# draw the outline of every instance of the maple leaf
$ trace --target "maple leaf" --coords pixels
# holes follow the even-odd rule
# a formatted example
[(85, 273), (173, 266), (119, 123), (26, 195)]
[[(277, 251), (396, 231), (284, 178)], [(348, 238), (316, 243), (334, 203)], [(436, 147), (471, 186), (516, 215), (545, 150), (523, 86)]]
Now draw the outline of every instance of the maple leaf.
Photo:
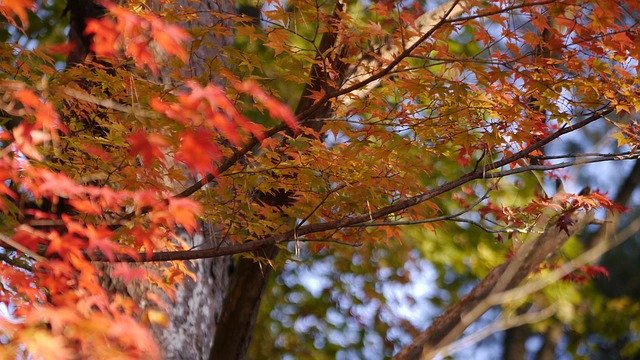
[(597, 276), (600, 276), (609, 277), (609, 273), (607, 269), (605, 267), (597, 265), (584, 265), (586, 266), (582, 266), (580, 270), (584, 272), (585, 274), (591, 278), (593, 278)]
[(139, 266), (135, 266), (135, 267), (125, 263), (118, 263), (112, 265), (110, 272), (110, 276), (122, 279), (125, 283), (129, 283), (136, 280), (141, 280), (145, 279), (147, 275), (147, 271)]
[(164, 155), (162, 149), (167, 146), (167, 141), (160, 135), (156, 134), (146, 135), (141, 129), (126, 137), (130, 142), (130, 149), (129, 153), (133, 155), (140, 155), (142, 158), (144, 166), (148, 168), (152, 165), (154, 159), (156, 159), (163, 163), (163, 157)]
[(315, 90), (311, 91), (309, 95), (306, 96), (314, 101), (314, 104), (324, 97), (326, 94), (326, 90), (323, 88), (319, 89), (321, 90)]
[(99, 250), (99, 253), (103, 255), (110, 261), (115, 261), (115, 250), (117, 250), (117, 246), (110, 239), (106, 238), (93, 238), (89, 240), (89, 244), (87, 248), (88, 253), (92, 253), (96, 250)]
[(286, 42), (289, 37), (289, 33), (283, 29), (276, 29), (269, 32), (267, 36), (268, 41), (265, 42), (264, 45), (274, 50), (274, 55), (277, 56), (287, 50)]
[(184, 131), (181, 136), (179, 149), (176, 155), (176, 159), (183, 162), (193, 172), (199, 174), (215, 173), (215, 166), (214, 161), (219, 159), (223, 156), (214, 141), (215, 137), (212, 132), (201, 127), (194, 131), (188, 130)]
[(69, 202), (75, 209), (82, 213), (94, 215), (102, 214), (102, 209), (95, 201), (84, 199), (70, 199)]
[(154, 240), (157, 236), (157, 229), (144, 229), (138, 226), (136, 226), (130, 231), (130, 235), (133, 239), (136, 246), (140, 248), (140, 247), (144, 246), (145, 254), (149, 259), (153, 255), (153, 251), (155, 248)]
[(154, 17), (150, 20), (152, 28), (152, 36), (154, 39), (163, 50), (169, 54), (175, 55), (184, 62), (188, 59), (188, 55), (183, 45), (190, 37), (185, 30), (177, 26), (164, 24), (160, 19)]
[(85, 33), (89, 35), (93, 35), (92, 49), (96, 55), (108, 58), (115, 58), (117, 54), (117, 46), (120, 35), (117, 29), (116, 23), (112, 19), (106, 18), (100, 19), (89, 19), (85, 27)]
[(67, 131), (66, 127), (61, 123), (57, 114), (51, 103), (45, 101), (29, 89), (21, 88), (13, 94), (14, 98), (20, 101), (24, 106), (27, 114), (35, 116), (35, 128), (39, 130), (45, 129), (50, 130), (57, 129), (66, 133)]
[(69, 233), (62, 235), (55, 231), (48, 233), (48, 240), (50, 241), (47, 248), (47, 254), (52, 254), (56, 253), (64, 258), (70, 256), (72, 253), (76, 256), (82, 256), (81, 250), (85, 243), (77, 237)]
[(616, 203), (611, 200), (604, 194), (598, 191), (594, 191), (590, 193), (585, 197), (593, 199), (596, 203), (605, 208), (612, 211), (620, 213), (624, 212), (628, 210), (627, 208)]
[(577, 283), (586, 283), (590, 279), (600, 276), (609, 277), (609, 272), (605, 267), (597, 265), (583, 265), (578, 269), (569, 274), (565, 275), (562, 280)]
[(6, 18), (11, 24), (18, 26), (13, 20), (13, 16), (16, 15), (20, 19), (21, 25), (17, 27), (20, 29), (24, 29), (24, 27), (28, 26), (28, 17), (27, 10), (35, 10), (35, 5), (33, 0), (5, 0), (0, 3), (0, 14)]
[(97, 227), (89, 224), (86, 228), (86, 235), (88, 238), (88, 244), (87, 251), (91, 253), (96, 250), (99, 250), (108, 259), (112, 261), (116, 258), (114, 252), (116, 252), (119, 246), (111, 240), (112, 231), (107, 228), (103, 226)]
[(234, 86), (240, 91), (242, 91), (252, 96), (256, 100), (265, 106), (271, 116), (284, 122), (292, 129), (298, 129), (298, 123), (295, 116), (289, 107), (270, 96), (254, 82), (250, 81), (246, 81), (241, 83), (237, 82), (234, 82)]
[(571, 216), (571, 212), (567, 212), (562, 214), (561, 214), (557, 221), (555, 225), (560, 231), (564, 231), (567, 235), (567, 236), (571, 236), (571, 234), (569, 230), (569, 228), (575, 224), (575, 222), (572, 218)]
[(470, 150), (466, 147), (462, 147), (458, 152), (458, 157), (457, 155), (456, 161), (462, 166), (467, 166), (470, 164), (471, 160), (471, 154)]
[(147, 41), (133, 41), (128, 44), (126, 48), (126, 54), (132, 57), (137, 67), (142, 68), (146, 65), (154, 74), (158, 73), (159, 69), (154, 56), (151, 50)]
[(32, 182), (25, 181), (25, 184), (36, 197), (56, 197), (71, 198), (76, 196), (83, 191), (83, 187), (64, 174), (53, 172), (46, 169), (33, 167), (25, 168), (25, 172), (32, 177)]
[(169, 202), (168, 210), (174, 220), (185, 229), (188, 233), (193, 234), (193, 233), (197, 227), (197, 220), (196, 216), (200, 214), (201, 208), (199, 204), (189, 199), (183, 198), (171, 198)]
[(117, 57), (119, 51), (123, 49), (125, 54), (133, 59), (137, 67), (142, 68), (146, 66), (156, 75), (159, 70), (155, 54), (152, 48), (152, 40), (157, 45), (156, 50), (160, 49), (168, 54), (178, 56), (182, 61), (186, 61), (188, 56), (183, 44), (189, 37), (185, 31), (177, 26), (165, 24), (160, 18), (153, 14), (145, 12), (134, 14), (130, 10), (107, 1), (102, 1), (103, 6), (107, 8), (110, 14), (115, 19), (103, 18), (98, 20), (92, 19), (86, 23), (85, 33), (94, 35), (92, 49), (98, 55), (113, 58)]

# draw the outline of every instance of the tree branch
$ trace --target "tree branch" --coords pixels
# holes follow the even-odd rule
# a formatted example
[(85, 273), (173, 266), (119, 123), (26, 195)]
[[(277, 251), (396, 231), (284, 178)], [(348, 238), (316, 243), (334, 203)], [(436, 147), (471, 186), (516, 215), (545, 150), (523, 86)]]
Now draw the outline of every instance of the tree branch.
[(439, 359), (447, 356), (479, 342), (495, 333), (528, 324), (532, 324), (548, 318), (554, 315), (557, 311), (556, 305), (551, 305), (541, 310), (534, 312), (530, 312), (511, 317), (502, 318), (483, 328), (476, 332), (475, 332), (437, 350), (435, 358)]
[[(456, 338), (472, 323), (498, 301), (498, 304), (508, 299), (503, 292), (513, 289), (521, 282), (551, 254), (555, 253), (564, 243), (570, 235), (557, 228), (554, 223), (549, 221), (557, 214), (550, 212), (538, 218), (538, 226), (544, 228), (544, 232), (534, 239), (524, 242), (512, 257), (492, 270), (481, 282), (472, 289), (470, 293), (457, 302), (436, 319), (428, 329), (418, 335), (411, 344), (400, 351), (393, 359), (400, 360), (416, 359), (422, 356), (436, 355), (432, 352), (451, 342)], [(593, 212), (580, 214), (580, 219), (573, 228), (573, 232), (581, 230), (592, 218)]]
[[(443, 25), (449, 23), (462, 22), (503, 12), (528, 7), (552, 3), (556, 0), (548, 0), (537, 2), (525, 3), (490, 12), (470, 16), (451, 19), (447, 19), (448, 16), (462, 12), (465, 2), (460, 0), (456, 0), (445, 4), (438, 8), (419, 17), (418, 23), (422, 22), (421, 29), (432, 26), (410, 46), (405, 49), (384, 68), (367, 78), (335, 91), (328, 93), (317, 101), (307, 105), (306, 109), (299, 104), (296, 118), (301, 125), (314, 122), (322, 117), (310, 118), (320, 109), (327, 106), (327, 102), (331, 99), (339, 97), (365, 87), (369, 84), (382, 78), (387, 75), (403, 60), (410, 55), (418, 46), (432, 35)], [(246, 154), (260, 144), (260, 140), (253, 136), (245, 146), (223, 161), (217, 168), (218, 174), (222, 173), (227, 170)], [(175, 195), (176, 198), (183, 198), (191, 195), (216, 179), (218, 175), (211, 173)], [(286, 125), (280, 125), (266, 131), (262, 136), (268, 138), (286, 129)], [(434, 23), (435, 19), (441, 15), (441, 19)], [(308, 100), (303, 94), (302, 101)]]
[[(567, 275), (585, 265), (595, 261), (606, 252), (619, 245), (633, 236), (640, 230), (640, 219), (636, 219), (622, 231), (610, 237), (608, 231), (603, 226), (598, 232), (599, 239), (594, 247), (588, 250), (579, 256), (540, 278), (517, 287), (508, 285), (521, 276), (518, 273), (526, 262), (527, 258), (537, 254), (539, 260), (534, 261), (531, 265), (538, 264), (545, 259), (538, 256), (544, 253), (552, 254), (554, 249), (559, 249), (569, 236), (561, 231), (554, 240), (553, 238), (554, 224), (549, 224), (546, 231), (536, 240), (526, 244), (531, 244), (526, 252), (521, 251), (522, 247), (515, 256), (495, 269), (462, 300), (450, 308), (427, 329), (416, 338), (413, 343), (398, 353), (394, 359), (398, 360), (415, 359), (421, 352), (424, 358), (432, 358), (445, 347), (450, 348), (447, 344), (461, 334), (464, 329), (478, 318), (491, 307), (520, 299), (526, 296), (541, 290), (547, 286), (560, 280)], [(592, 214), (583, 217), (573, 229), (574, 234), (590, 223)], [(513, 264), (511, 276), (506, 276), (508, 268), (500, 271), (509, 263)], [(612, 215), (612, 220), (605, 223), (615, 227), (617, 215)], [(480, 291), (488, 286), (490, 282), (493, 289), (489, 292)], [(497, 280), (493, 279), (497, 270), (502, 273)], [(547, 248), (542, 253), (535, 248), (539, 246)], [(450, 321), (456, 322), (455, 328), (451, 327)], [(429, 347), (422, 351), (423, 346)], [(476, 298), (479, 294), (484, 297)]]
[(10, 265), (15, 267), (20, 268), (29, 272), (33, 272), (33, 268), (30, 263), (26, 259), (14, 258), (10, 257), (6, 252), (6, 248), (4, 248), (4, 249), (0, 254), (0, 261), (2, 261)]
[[(503, 8), (498, 10), (484, 12), (479, 14), (447, 19), (450, 15), (456, 16), (462, 13), (469, 2), (457, 0), (445, 3), (433, 10), (418, 17), (415, 22), (419, 32), (423, 32), (423, 35), (411, 37), (406, 41), (409, 45), (396, 56), (399, 49), (394, 46), (384, 47), (378, 57), (391, 62), (383, 68), (378, 70), (381, 65), (376, 59), (360, 63), (357, 69), (353, 71), (353, 75), (343, 88), (334, 94), (327, 94), (320, 102), (329, 100), (334, 97), (340, 97), (340, 103), (345, 107), (349, 106), (353, 101), (346, 95), (360, 89), (353, 97), (362, 98), (379, 84), (381, 79), (390, 74), (401, 61), (410, 56), (413, 51), (435, 33), (442, 25), (473, 20), (523, 8), (553, 3), (557, 0), (549, 0), (521, 4)], [(371, 71), (376, 73), (370, 75)]]
[(640, 153), (630, 153), (625, 155), (602, 155), (601, 157), (589, 159), (579, 159), (575, 161), (556, 163), (558, 164), (540, 165), (530, 165), (512, 169), (487, 173), (485, 178), (499, 178), (520, 173), (531, 171), (545, 171), (552, 170), (586, 164), (610, 161), (633, 160), (640, 158)]
[[(457, 179), (415, 196), (407, 198), (369, 213), (344, 218), (340, 220), (321, 223), (308, 224), (286, 232), (245, 243), (218, 249), (206, 249), (187, 251), (156, 252), (150, 258), (144, 253), (139, 254), (139, 260), (128, 257), (120, 257), (115, 261), (134, 262), (185, 260), (223, 256), (257, 250), (263, 247), (288, 241), (295, 236), (299, 236), (343, 228), (353, 225), (365, 223), (406, 209), (429, 200), (458, 187), (473, 180), (500, 177), (496, 175), (491, 175), (491, 171), (526, 157), (530, 153), (563, 135), (581, 128), (599, 119), (613, 110), (609, 108), (605, 108), (570, 126), (566, 126), (545, 138), (512, 155), (496, 161), (481, 168), (463, 175)], [(503, 176), (512, 175), (512, 170), (507, 170), (497, 173)], [(103, 257), (93, 257), (97, 261), (104, 261)], [(564, 168), (575, 164), (571, 163), (563, 163)]]

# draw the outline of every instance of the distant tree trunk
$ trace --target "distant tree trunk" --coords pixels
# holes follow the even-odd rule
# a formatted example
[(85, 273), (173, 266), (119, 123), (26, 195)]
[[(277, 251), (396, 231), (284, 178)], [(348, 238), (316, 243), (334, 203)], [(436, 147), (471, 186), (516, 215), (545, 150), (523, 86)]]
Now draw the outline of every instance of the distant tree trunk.
[(503, 342), (503, 351), (502, 360), (526, 360), (526, 352), (525, 343), (531, 333), (527, 325), (512, 328), (505, 331), (505, 336)]
[(562, 328), (560, 324), (552, 324), (549, 328), (543, 335), (544, 340), (542, 346), (537, 352), (535, 356), (535, 360), (554, 360), (556, 357), (556, 349), (563, 335)]

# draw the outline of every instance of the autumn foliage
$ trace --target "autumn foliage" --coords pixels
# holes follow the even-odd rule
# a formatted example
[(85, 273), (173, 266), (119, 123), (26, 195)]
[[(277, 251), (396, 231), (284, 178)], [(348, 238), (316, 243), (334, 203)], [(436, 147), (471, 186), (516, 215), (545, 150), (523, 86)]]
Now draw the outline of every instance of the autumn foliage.
[[(167, 323), (162, 311), (167, 305), (157, 293), (149, 292), (145, 297), (152, 305), (143, 314), (132, 298), (107, 292), (100, 281), (103, 269), (91, 260), (112, 261), (125, 256), (133, 261), (140, 258), (139, 253), (151, 254), (156, 250), (182, 249), (184, 245), (178, 240), (182, 232), (193, 234), (198, 228), (197, 218), (201, 213), (201, 205), (187, 198), (175, 197), (159, 181), (169, 169), (184, 169), (184, 174), (216, 173), (215, 163), (224, 155), (218, 144), (225, 141), (240, 147), (250, 135), (262, 139), (263, 128), (245, 118), (219, 87), (212, 84), (202, 87), (193, 81), (185, 83), (186, 88), (172, 96), (150, 98), (145, 116), (167, 128), (149, 127), (129, 122), (126, 136), (116, 145), (123, 156), (141, 164), (146, 174), (129, 173), (138, 185), (70, 177), (64, 170), (65, 157), (56, 154), (70, 150), (62, 137), (77, 129), (78, 124), (64, 124), (54, 105), (71, 99), (47, 98), (48, 91), (35, 89), (25, 82), (6, 79), (2, 79), (4, 112), (21, 120), (17, 126), (1, 134), (4, 147), (1, 160), (3, 200), (0, 204), (6, 228), (13, 227), (12, 235), (1, 238), (7, 249), (2, 255), (2, 286), (0, 301), (15, 309), (10, 318), (2, 318), (0, 327), (6, 339), (2, 355), (10, 358), (24, 350), (33, 356), (51, 359), (67, 359), (79, 357), (118, 358), (122, 356), (159, 358), (157, 347), (146, 325)], [(158, 73), (157, 57), (161, 54), (173, 55), (184, 61), (188, 58), (183, 42), (189, 38), (185, 31), (174, 25), (168, 25), (151, 13), (135, 14), (124, 8), (105, 2), (110, 16), (89, 22), (86, 32), (93, 35), (95, 56), (114, 62), (131, 58), (137, 67)], [(126, 282), (141, 281), (155, 283), (155, 289), (171, 296), (175, 287), (188, 272), (180, 263), (149, 270), (117, 264), (109, 272), (109, 277)], [(295, 119), (290, 111), (259, 89), (255, 83), (233, 81), (238, 91), (250, 95), (275, 118), (295, 127)], [(28, 26), (26, 14), (34, 5), (28, 2), (10, 1), (1, 6), (2, 14), (12, 23), (15, 15), (20, 19), (19, 28)], [(114, 153), (90, 140), (73, 144), (97, 161), (114, 161)], [(89, 97), (81, 85), (69, 85), (57, 90)], [(150, 186), (139, 186), (150, 179)]]
[[(9, 305), (12, 314), (0, 318), (0, 334), (6, 359), (22, 354), (49, 359), (94, 358), (161, 358), (161, 353), (148, 327), (167, 325), (165, 310), (182, 280), (193, 275), (182, 262), (173, 261), (146, 267), (131, 263), (162, 259), (184, 259), (233, 254), (290, 241), (356, 243), (363, 241), (391, 242), (401, 236), (398, 225), (417, 224), (435, 232), (441, 221), (457, 221), (458, 216), (444, 216), (436, 198), (446, 194), (462, 209), (477, 211), (479, 221), (514, 230), (507, 238), (528, 230), (545, 211), (555, 211), (551, 226), (572, 235), (574, 215), (601, 208), (617, 212), (623, 210), (598, 191), (578, 195), (537, 193), (533, 201), (524, 205), (503, 204), (486, 194), (505, 186), (498, 179), (535, 170), (553, 171), (580, 163), (573, 154), (557, 159), (546, 157), (542, 148), (560, 137), (606, 118), (616, 130), (612, 136), (628, 152), (583, 156), (583, 163), (637, 158), (638, 126), (628, 118), (638, 110), (638, 33), (626, 14), (640, 12), (636, 1), (565, 1), (514, 2), (453, 1), (429, 23), (419, 2), (373, 2), (367, 15), (295, 1), (296, 11), (274, 1), (265, 13), (266, 30), (244, 16), (217, 14), (230, 25), (244, 51), (229, 47), (225, 60), (210, 65), (217, 81), (185, 76), (194, 35), (182, 29), (179, 6), (157, 14), (140, 7), (103, 2), (107, 15), (88, 21), (85, 35), (93, 37), (92, 52), (85, 62), (56, 71), (58, 57), (72, 48), (69, 44), (41, 44), (29, 49), (17, 44), (0, 49), (1, 111), (14, 122), (0, 131), (0, 210), (2, 217), (0, 264), (0, 302)], [(25, 32), (38, 3), (26, 0), (0, 1), (0, 13), (15, 32)], [(228, 241), (226, 247), (193, 251), (184, 239), (199, 234), (201, 221), (212, 224)], [(144, 294), (135, 299), (125, 292), (106, 288), (105, 279), (123, 284), (143, 284)], [(258, 196), (277, 192), (290, 194), (288, 206), (270, 205)], [(289, 105), (305, 87), (310, 106), (294, 112)], [(573, 278), (578, 281), (607, 272), (599, 267), (583, 267)], [(321, 38), (334, 34), (336, 40), (324, 53), (316, 53)], [(209, 30), (220, 36), (232, 35), (223, 25)], [(322, 75), (309, 75), (311, 67), (322, 69)], [(9, 73), (16, 61), (24, 65)], [(262, 55), (251, 48), (260, 43)], [(317, 116), (324, 107), (332, 111)]]

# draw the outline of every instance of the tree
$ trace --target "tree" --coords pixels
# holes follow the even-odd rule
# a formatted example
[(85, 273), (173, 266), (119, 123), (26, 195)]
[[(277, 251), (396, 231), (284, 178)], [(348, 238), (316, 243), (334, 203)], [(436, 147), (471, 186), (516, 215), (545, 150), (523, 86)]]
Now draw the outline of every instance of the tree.
[[(561, 315), (552, 295), (531, 300), (549, 285), (574, 289), (576, 284), (555, 283), (562, 278), (578, 281), (605, 271), (589, 264), (621, 240), (602, 230), (582, 253), (569, 251), (573, 236), (593, 222), (596, 208), (612, 212), (600, 226), (616, 223), (621, 207), (596, 190), (575, 194), (542, 190), (543, 180), (530, 174), (560, 177), (558, 170), (583, 164), (638, 159), (636, 129), (638, 48), (636, 19), (640, 8), (634, 1), (506, 1), (493, 3), (455, 0), (436, 5), (419, 2), (270, 2), (261, 8), (244, 2), (237, 16), (226, 2), (76, 2), (43, 4), (26, 0), (13, 0), (1, 4), (6, 42), (1, 51), (4, 128), (2, 132), (2, 277), (0, 298), (13, 312), (0, 321), (4, 344), (10, 357), (25, 354), (46, 358), (97, 357), (187, 357), (244, 358), (269, 272), (302, 250), (306, 256), (363, 258), (348, 245), (364, 244), (371, 258), (393, 258), (400, 238), (426, 250), (422, 254), (399, 252), (395, 260), (400, 263), (424, 256), (445, 271), (464, 271), (468, 261), (481, 281), (469, 285), (428, 328), (410, 330), (411, 341), (386, 346), (398, 358), (432, 357), (450, 351), (457, 338), (486, 311), (501, 305), (505, 319), (494, 331)], [(550, 152), (559, 141), (600, 122), (611, 127), (615, 151)], [(476, 248), (475, 257), (452, 253), (441, 259), (429, 258), (430, 250), (441, 254), (455, 242)], [(49, 20), (65, 8), (70, 17), (69, 44), (62, 43), (60, 24)]]

